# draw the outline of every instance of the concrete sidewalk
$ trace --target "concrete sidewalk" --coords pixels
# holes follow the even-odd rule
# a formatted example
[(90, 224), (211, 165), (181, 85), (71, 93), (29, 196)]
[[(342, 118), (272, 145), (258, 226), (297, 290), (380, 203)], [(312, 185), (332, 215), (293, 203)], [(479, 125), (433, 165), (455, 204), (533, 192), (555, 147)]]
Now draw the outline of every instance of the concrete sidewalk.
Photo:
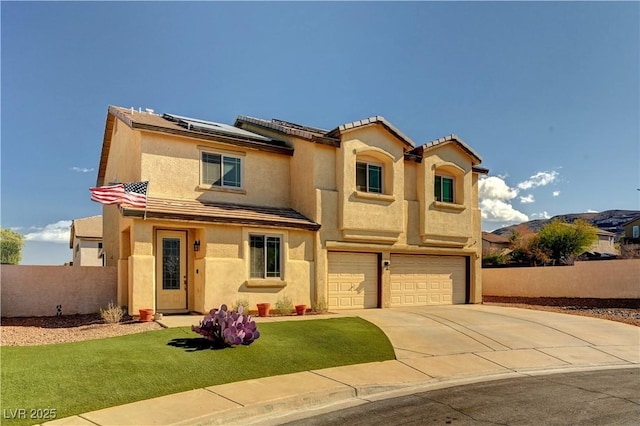
[[(397, 360), (339, 367), (258, 379), (209, 387), (100, 410), (46, 423), (50, 425), (95, 425), (270, 424), (279, 424), (285, 415), (289, 419), (416, 392), (496, 379), (592, 369), (640, 368), (640, 327), (591, 318), (538, 311), (482, 305), (445, 306), (347, 311), (337, 315), (269, 318), (257, 318), (257, 322), (330, 318), (338, 316), (359, 316), (379, 326), (388, 336), (395, 350)], [(196, 325), (202, 316), (173, 317), (167, 316), (161, 321), (167, 326)]]

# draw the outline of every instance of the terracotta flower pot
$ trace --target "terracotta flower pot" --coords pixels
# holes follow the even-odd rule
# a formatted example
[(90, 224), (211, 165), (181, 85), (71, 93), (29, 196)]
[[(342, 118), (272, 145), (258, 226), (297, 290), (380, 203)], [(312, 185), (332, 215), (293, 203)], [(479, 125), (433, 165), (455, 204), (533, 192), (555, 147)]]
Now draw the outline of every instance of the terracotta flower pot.
[(139, 312), (140, 316), (139, 321), (142, 322), (149, 322), (153, 320), (154, 310), (152, 309), (140, 309)]
[(296, 305), (295, 307), (297, 315), (304, 315), (306, 311), (307, 306), (305, 305)]
[(265, 317), (269, 316), (270, 304), (271, 303), (260, 303), (258, 304), (257, 305), (258, 309), (258, 313), (260, 317)]

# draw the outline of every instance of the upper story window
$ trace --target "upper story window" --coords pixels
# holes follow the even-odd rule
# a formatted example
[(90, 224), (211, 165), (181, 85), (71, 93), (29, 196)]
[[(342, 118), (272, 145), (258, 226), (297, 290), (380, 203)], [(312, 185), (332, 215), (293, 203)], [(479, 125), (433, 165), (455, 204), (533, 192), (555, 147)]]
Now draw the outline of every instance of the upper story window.
[(359, 191), (377, 193), (383, 193), (383, 166), (376, 164), (361, 162), (356, 162), (356, 189)]
[(281, 237), (270, 235), (249, 235), (250, 255), (250, 278), (282, 278), (281, 255)]
[(216, 187), (242, 188), (242, 158), (233, 155), (202, 152), (202, 184), (209, 185)]
[(435, 186), (434, 190), (435, 196), (436, 201), (451, 203), (454, 203), (455, 199), (454, 195), (455, 181), (453, 177), (436, 175), (435, 180)]

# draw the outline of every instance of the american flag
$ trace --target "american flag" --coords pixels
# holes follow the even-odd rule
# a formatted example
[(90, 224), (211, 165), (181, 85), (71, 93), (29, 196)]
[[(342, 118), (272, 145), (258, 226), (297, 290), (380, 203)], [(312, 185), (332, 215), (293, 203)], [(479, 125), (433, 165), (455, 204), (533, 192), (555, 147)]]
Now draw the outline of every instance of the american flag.
[(100, 203), (109, 205), (112, 204), (119, 204), (124, 203), (135, 207), (146, 208), (148, 181), (143, 182), (121, 183), (109, 186), (95, 187), (90, 188), (91, 199)]

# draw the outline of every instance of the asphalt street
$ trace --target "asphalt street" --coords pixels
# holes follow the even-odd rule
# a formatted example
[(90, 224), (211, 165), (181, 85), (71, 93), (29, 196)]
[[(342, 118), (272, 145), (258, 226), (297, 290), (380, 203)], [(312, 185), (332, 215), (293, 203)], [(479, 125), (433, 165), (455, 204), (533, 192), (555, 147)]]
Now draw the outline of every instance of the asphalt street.
[(640, 368), (626, 368), (532, 376), (479, 383), (419, 393), (402, 397), (367, 403), (354, 407), (285, 423), (292, 426), (329, 425), (447, 425), (484, 425), (488, 424), (515, 425), (640, 425)]

